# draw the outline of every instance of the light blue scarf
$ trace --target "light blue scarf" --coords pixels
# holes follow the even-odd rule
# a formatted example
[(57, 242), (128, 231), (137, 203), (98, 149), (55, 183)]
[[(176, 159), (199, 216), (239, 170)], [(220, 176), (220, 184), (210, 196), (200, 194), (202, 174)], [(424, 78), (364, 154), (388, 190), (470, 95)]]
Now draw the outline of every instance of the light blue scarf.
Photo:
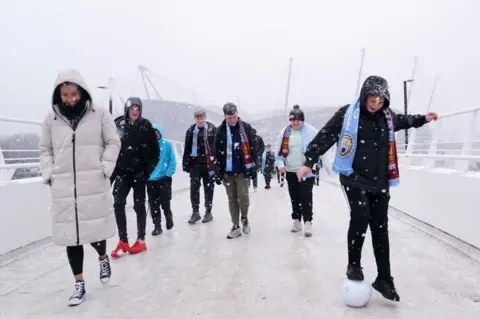
[(357, 143), (357, 138), (360, 110), (360, 102), (358, 98), (350, 104), (345, 114), (341, 132), (337, 147), (337, 150), (333, 166), (333, 171), (338, 174), (342, 174), (348, 176), (352, 174), (353, 170), (352, 166), (356, 151)]
[(233, 155), (233, 145), (232, 136), (229, 124), (227, 123), (226, 122), (227, 142), (226, 149), (227, 153), (226, 158), (226, 170), (227, 172), (231, 172), (233, 169), (233, 163), (232, 159)]
[[(333, 168), (333, 172), (348, 176), (353, 173), (353, 163), (355, 156), (357, 145), (358, 131), (360, 112), (360, 102), (359, 98), (351, 103), (345, 114), (341, 132), (334, 161)], [(392, 115), (390, 109), (384, 107), (383, 111), (386, 119), (389, 132), (388, 167), (388, 177), (390, 186), (395, 186), (399, 184), (398, 159), (397, 159), (394, 127)]]
[[(197, 157), (198, 147), (198, 136), (199, 130), (198, 125), (195, 125), (193, 133), (193, 139), (191, 152), (190, 156), (193, 157)], [(208, 131), (208, 125), (206, 122), (203, 130)]]

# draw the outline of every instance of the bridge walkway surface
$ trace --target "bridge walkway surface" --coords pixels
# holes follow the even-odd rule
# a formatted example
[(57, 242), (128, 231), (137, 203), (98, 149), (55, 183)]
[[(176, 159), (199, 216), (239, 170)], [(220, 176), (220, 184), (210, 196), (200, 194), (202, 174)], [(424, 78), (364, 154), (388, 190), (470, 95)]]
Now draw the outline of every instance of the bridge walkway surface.
[[(252, 233), (232, 240), (225, 239), (231, 225), (226, 194), (223, 186), (216, 186), (212, 223), (189, 226), (190, 204), (188, 189), (174, 193), (172, 204), (176, 226), (157, 237), (147, 236), (148, 251), (144, 254), (112, 260), (112, 278), (108, 284), (102, 285), (98, 278), (99, 267), (93, 249), (86, 247), (84, 271), (87, 293), (86, 301), (78, 307), (69, 308), (67, 302), (73, 288), (73, 280), (64, 248), (46, 244), (13, 259), (0, 261), (0, 318), (223, 318), (409, 318), (480, 318), (480, 264), (442, 241), (405, 222), (400, 212), (390, 211), (390, 223), (392, 271), (402, 302), (395, 303), (385, 299), (375, 291), (367, 307), (358, 309), (346, 307), (342, 302), (341, 290), (345, 275), (347, 256), (346, 236), (349, 211), (342, 191), (338, 186), (327, 182), (322, 182), (314, 188), (314, 237), (306, 238), (300, 233), (291, 233), (291, 208), (287, 190), (275, 184), (271, 190), (260, 189), (251, 193), (250, 217)], [(369, 233), (367, 233), (362, 260), (366, 279), (371, 282), (375, 279), (376, 271)], [(135, 214), (129, 210), (129, 234), (132, 239), (136, 234)], [(116, 238), (109, 241), (108, 251), (114, 247)], [(147, 233), (151, 232), (152, 224), (149, 216)]]

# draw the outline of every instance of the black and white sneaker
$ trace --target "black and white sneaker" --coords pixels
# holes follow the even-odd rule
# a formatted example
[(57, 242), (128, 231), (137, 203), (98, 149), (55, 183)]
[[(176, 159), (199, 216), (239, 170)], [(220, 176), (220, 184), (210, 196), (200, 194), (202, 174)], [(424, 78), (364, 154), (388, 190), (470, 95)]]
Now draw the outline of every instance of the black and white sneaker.
[(109, 280), (111, 276), (111, 268), (109, 258), (107, 255), (105, 258), (100, 260), (100, 281), (103, 283), (107, 283)]
[(75, 285), (74, 290), (72, 295), (69, 299), (68, 305), (71, 306), (77, 306), (81, 304), (84, 300), (86, 293), (84, 280), (80, 280), (75, 283)]

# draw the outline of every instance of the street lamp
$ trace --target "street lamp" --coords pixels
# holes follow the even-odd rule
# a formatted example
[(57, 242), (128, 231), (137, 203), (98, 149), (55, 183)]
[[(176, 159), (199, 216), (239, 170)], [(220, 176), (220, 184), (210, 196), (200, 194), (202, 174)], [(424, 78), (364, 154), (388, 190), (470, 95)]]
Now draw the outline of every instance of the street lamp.
[(111, 115), (113, 111), (113, 101), (112, 97), (111, 90), (108, 86), (97, 86), (98, 89), (109, 90), (109, 111)]
[[(404, 115), (407, 116), (408, 116), (408, 106), (407, 87), (407, 83), (410, 83), (414, 81), (414, 79), (408, 79), (410, 80), (405, 80), (403, 81), (404, 99)], [(407, 149), (408, 143), (408, 130), (405, 130), (405, 150)]]

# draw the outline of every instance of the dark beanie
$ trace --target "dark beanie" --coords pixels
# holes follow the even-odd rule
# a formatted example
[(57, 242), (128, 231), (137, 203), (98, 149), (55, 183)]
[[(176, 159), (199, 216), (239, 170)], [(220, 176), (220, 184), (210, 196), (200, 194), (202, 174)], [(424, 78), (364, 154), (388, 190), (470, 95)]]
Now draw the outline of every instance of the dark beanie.
[(290, 112), (289, 116), (289, 120), (296, 120), (305, 121), (305, 117), (304, 112), (300, 109), (299, 105), (294, 105), (293, 109)]
[(223, 107), (223, 111), (225, 115), (233, 115), (237, 113), (237, 107), (234, 103), (228, 102)]

